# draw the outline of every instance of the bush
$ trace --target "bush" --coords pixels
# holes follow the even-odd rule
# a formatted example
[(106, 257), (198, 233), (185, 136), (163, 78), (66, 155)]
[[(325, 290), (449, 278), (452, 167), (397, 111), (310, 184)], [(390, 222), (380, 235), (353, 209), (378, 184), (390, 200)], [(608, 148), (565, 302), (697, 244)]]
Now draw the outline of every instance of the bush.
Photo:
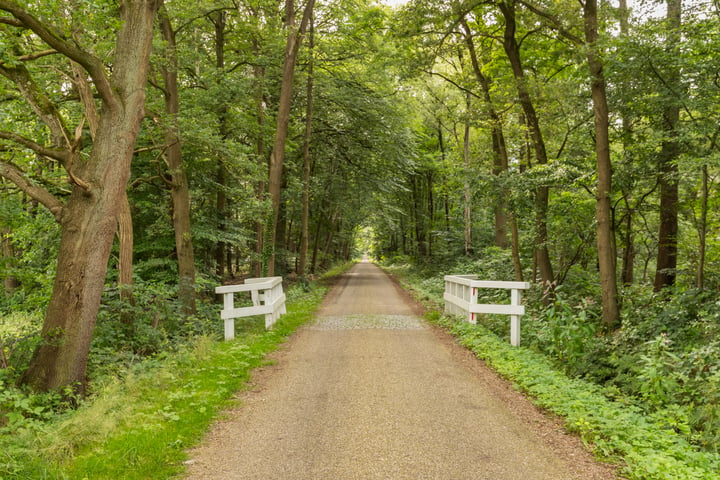
[(39, 313), (19, 312), (20, 311), (0, 316), (0, 370), (6, 376), (12, 376), (17, 372), (23, 371), (29, 362), (33, 351), (39, 340), (39, 334), (41, 327), (42, 319)]
[(573, 303), (565, 297), (562, 291), (557, 291), (553, 303), (535, 314), (523, 317), (522, 325), (525, 344), (531, 346), (556, 360), (568, 374), (581, 376), (586, 374), (594, 368), (594, 364), (588, 354), (593, 351), (593, 345), (601, 330), (600, 314), (597, 303), (591, 298), (582, 298)]

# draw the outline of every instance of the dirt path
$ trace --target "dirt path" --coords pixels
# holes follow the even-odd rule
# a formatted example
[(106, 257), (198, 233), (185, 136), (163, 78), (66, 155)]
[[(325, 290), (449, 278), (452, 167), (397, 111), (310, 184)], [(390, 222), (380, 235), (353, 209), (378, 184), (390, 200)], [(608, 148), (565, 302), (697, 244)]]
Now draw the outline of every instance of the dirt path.
[(417, 315), (417, 309), (379, 268), (369, 263), (359, 263), (331, 292), (315, 323), (299, 331), (276, 356), (277, 364), (264, 369), (254, 378), (254, 388), (242, 395), (243, 405), (228, 414), (228, 419), (218, 423), (200, 447), (192, 451), (188, 479), (324, 479), (331, 480), (368, 479), (516, 480), (614, 479), (610, 468), (596, 464), (575, 438), (564, 434), (555, 422), (544, 417), (533, 406), (442, 333), (424, 324)]

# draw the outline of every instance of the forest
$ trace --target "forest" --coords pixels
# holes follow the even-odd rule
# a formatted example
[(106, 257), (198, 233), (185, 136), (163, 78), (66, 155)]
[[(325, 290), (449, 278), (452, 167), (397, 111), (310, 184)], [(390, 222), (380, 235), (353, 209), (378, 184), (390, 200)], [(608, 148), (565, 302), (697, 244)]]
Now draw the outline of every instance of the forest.
[[(127, 379), (138, 364), (153, 367), (201, 341), (218, 342), (222, 333), (214, 287), (252, 277), (282, 276), (298, 306), (323, 290), (317, 281), (325, 271), (366, 254), (403, 279), (429, 303), (442, 299), (443, 274), (477, 274), (486, 279), (531, 281), (523, 327), (523, 349), (540, 356), (569, 378), (590, 382), (605, 397), (625, 405), (684, 441), (699, 459), (689, 474), (667, 478), (716, 478), (720, 464), (720, 46), (720, 4), (713, 0), (413, 0), (389, 3), (378, 0), (0, 0), (0, 434), (5, 451), (23, 450), (9, 438), (20, 430), (31, 436), (93, 402), (111, 379)], [(28, 478), (28, 469), (0, 454), (0, 478)], [(509, 328), (501, 318), (487, 318), (480, 328), (503, 339)], [(616, 446), (603, 455), (618, 462)], [(666, 478), (632, 472), (629, 478)], [(597, 433), (588, 443), (603, 444)], [(657, 460), (658, 471), (672, 467)]]

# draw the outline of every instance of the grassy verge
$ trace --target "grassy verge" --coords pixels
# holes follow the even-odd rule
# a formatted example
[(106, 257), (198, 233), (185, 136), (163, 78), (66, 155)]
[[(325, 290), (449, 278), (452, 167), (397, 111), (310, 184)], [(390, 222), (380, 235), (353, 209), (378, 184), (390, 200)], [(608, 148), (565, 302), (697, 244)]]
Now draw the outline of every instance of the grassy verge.
[[(720, 478), (720, 455), (700, 451), (672, 429), (652, 421), (637, 408), (619, 398), (615, 400), (606, 397), (599, 386), (583, 380), (570, 378), (555, 368), (550, 360), (538, 353), (522, 347), (513, 347), (482, 326), (469, 324), (440, 314), (436, 309), (442, 302), (416, 278), (406, 277), (402, 283), (429, 307), (428, 320), (445, 328), (458, 338), (458, 342), (472, 351), (500, 374), (511, 381), (529, 395), (537, 405), (564, 418), (568, 429), (578, 434), (586, 444), (600, 459), (621, 465), (621, 474), (632, 480), (714, 480)], [(393, 271), (395, 275), (402, 276), (402, 271)]]
[(661, 426), (649, 420), (635, 407), (621, 401), (609, 400), (601, 391), (600, 387), (586, 381), (569, 378), (553, 367), (549, 360), (540, 354), (521, 348), (511, 347), (508, 343), (482, 327), (438, 317), (437, 323), (445, 326), (458, 338), (460, 343), (471, 350), (499, 373), (512, 381), (530, 395), (538, 405), (564, 418), (568, 429), (579, 434), (589, 447), (602, 459), (624, 465), (623, 472), (628, 478), (636, 480), (708, 480), (720, 478), (720, 456), (699, 451), (673, 430)]
[(122, 377), (94, 387), (97, 393), (87, 404), (38, 430), (19, 431), (0, 448), (0, 479), (22, 478), (73, 479), (166, 479), (183, 473), (187, 447), (196, 444), (218, 413), (232, 404), (234, 393), (245, 386), (252, 369), (263, 364), (265, 355), (275, 349), (299, 326), (312, 318), (327, 289), (316, 286), (305, 293), (288, 296), (287, 312), (271, 331), (245, 334), (230, 342), (218, 342), (206, 337), (200, 337), (191, 345), (178, 352), (157, 357), (139, 364)]

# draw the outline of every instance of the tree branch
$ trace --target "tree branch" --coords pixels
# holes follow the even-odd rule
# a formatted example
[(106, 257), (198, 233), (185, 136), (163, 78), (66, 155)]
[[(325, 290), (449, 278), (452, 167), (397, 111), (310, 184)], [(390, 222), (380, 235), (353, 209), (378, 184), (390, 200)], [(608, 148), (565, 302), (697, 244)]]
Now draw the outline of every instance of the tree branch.
[(49, 98), (47, 94), (40, 89), (23, 63), (13, 67), (6, 67), (0, 63), (0, 75), (4, 76), (14, 82), (25, 100), (31, 107), (36, 114), (49, 128), (54, 144), (58, 146), (63, 145), (70, 147), (69, 138), (70, 134), (60, 113), (55, 103)]
[(0, 24), (4, 24), (17, 27), (23, 27), (23, 24), (16, 19), (15, 18), (7, 17), (0, 17)]
[(525, 0), (520, 0), (520, 3), (530, 10), (532, 12), (549, 22), (549, 26), (561, 35), (572, 42), (577, 45), (582, 45), (586, 42), (582, 38), (572, 33), (565, 28), (557, 17), (541, 8)]
[(68, 162), (70, 155), (67, 150), (60, 150), (46, 147), (26, 138), (12, 132), (0, 131), (0, 139), (9, 140), (24, 147), (29, 149), (38, 154), (57, 160), (64, 165)]
[(28, 54), (18, 57), (18, 60), (23, 61), (30, 61), (50, 55), (56, 54), (59, 52), (54, 49), (45, 50)]
[(11, 14), (24, 26), (31, 30), (53, 49), (81, 65), (90, 75), (100, 95), (109, 106), (117, 106), (117, 101), (111, 87), (109, 79), (106, 74), (102, 63), (98, 58), (78, 48), (63, 38), (61, 34), (35, 17), (13, 0), (0, 0), (0, 9)]
[(53, 195), (45, 189), (30, 182), (26, 177), (23, 171), (14, 165), (1, 159), (0, 162), (0, 175), (17, 185), (19, 189), (46, 207), (54, 216), (57, 221), (59, 221), (63, 208), (63, 204)]
[(471, 90), (467, 88), (462, 86), (450, 78), (443, 74), (438, 72), (425, 70), (424, 73), (431, 75), (436, 76), (444, 80), (453, 85), (460, 90), (474, 97), (482, 100), (483, 98)]

